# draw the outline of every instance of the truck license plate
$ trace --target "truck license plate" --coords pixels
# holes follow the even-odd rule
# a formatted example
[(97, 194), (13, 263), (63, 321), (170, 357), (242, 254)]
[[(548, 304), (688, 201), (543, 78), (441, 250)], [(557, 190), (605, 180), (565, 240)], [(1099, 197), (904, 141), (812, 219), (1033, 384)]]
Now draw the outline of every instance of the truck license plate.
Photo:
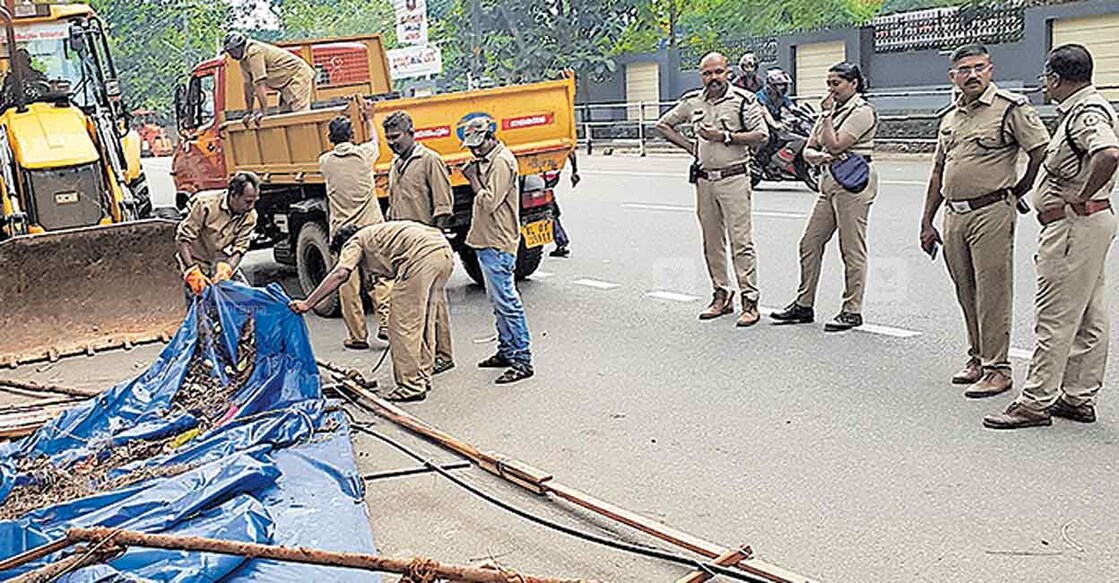
[(553, 229), (553, 221), (550, 219), (546, 219), (529, 223), (522, 227), (522, 233), (524, 237), (526, 248), (532, 248), (539, 247), (553, 242), (554, 238)]

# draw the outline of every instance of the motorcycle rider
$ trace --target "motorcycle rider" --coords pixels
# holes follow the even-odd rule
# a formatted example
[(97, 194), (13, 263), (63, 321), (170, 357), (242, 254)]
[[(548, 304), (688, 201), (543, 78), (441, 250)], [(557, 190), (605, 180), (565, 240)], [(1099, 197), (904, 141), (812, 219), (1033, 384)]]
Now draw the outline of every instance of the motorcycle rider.
[(763, 82), (757, 71), (757, 60), (755, 54), (751, 52), (747, 52), (741, 58), (739, 62), (740, 71), (733, 82), (735, 86), (755, 94), (764, 88)]
[(769, 139), (767, 143), (760, 147), (757, 154), (759, 163), (765, 164), (778, 148), (784, 128), (784, 123), (791, 114), (793, 104), (788, 95), (792, 81), (789, 75), (777, 67), (767, 71), (765, 87), (757, 92), (758, 102), (764, 106), (764, 116), (769, 127)]

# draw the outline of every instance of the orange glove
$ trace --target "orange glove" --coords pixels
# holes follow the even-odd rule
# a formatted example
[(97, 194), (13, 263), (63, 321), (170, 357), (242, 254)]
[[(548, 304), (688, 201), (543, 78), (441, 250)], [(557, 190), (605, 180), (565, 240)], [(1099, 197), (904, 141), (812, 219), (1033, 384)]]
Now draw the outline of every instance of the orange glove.
[(204, 275), (201, 269), (198, 265), (194, 265), (184, 273), (184, 278), (186, 283), (195, 295), (200, 295), (206, 288), (211, 283), (208, 278)]
[(232, 267), (227, 262), (217, 262), (215, 266), (213, 282), (217, 282), (226, 281), (230, 279), (233, 273)]

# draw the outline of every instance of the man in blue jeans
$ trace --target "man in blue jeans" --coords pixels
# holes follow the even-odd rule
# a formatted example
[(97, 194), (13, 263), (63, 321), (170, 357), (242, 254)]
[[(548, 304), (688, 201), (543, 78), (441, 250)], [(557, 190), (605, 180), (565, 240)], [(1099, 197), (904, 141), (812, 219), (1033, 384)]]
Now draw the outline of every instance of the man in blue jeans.
[(486, 118), (473, 118), (463, 127), (463, 146), (470, 149), (475, 158), (462, 169), (474, 194), (472, 222), (464, 243), (475, 249), (484, 277), (487, 294), (494, 307), (498, 337), (498, 353), (478, 364), (482, 368), (507, 368), (496, 380), (496, 384), (507, 384), (531, 377), (534, 373), (524, 308), (514, 283), (514, 271), (520, 238), (518, 166), (515, 156), (495, 137), (492, 121)]

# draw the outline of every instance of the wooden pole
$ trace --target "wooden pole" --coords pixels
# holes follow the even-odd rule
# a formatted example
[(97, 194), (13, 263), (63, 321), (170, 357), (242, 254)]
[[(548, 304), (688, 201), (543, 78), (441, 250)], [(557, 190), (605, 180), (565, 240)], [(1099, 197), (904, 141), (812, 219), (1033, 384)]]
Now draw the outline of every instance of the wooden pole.
[[(735, 552), (720, 545), (702, 539), (596, 498), (555, 481), (552, 475), (517, 460), (493, 452), (483, 451), (436, 428), (382, 399), (351, 380), (342, 380), (338, 387), (382, 417), (391, 421), (426, 439), (472, 460), (485, 470), (538, 494), (550, 494), (578, 505), (597, 514), (626, 525), (656, 538), (710, 559), (722, 558)], [(755, 559), (744, 558), (729, 565), (776, 583), (814, 583), (811, 579), (778, 566)]]
[[(728, 551), (713, 560), (714, 564), (722, 566), (732, 566), (751, 557), (751, 550), (747, 545), (738, 549)], [(711, 579), (713, 576), (703, 571), (694, 571), (677, 580), (676, 583), (702, 583)]]
[(74, 397), (90, 397), (97, 396), (101, 391), (86, 389), (81, 389), (50, 384), (42, 384), (32, 381), (28, 381), (12, 379), (0, 379), (0, 386), (4, 386), (40, 394), (45, 393), (53, 393), (66, 395)]
[(9, 583), (46, 583), (54, 581), (66, 574), (84, 567), (103, 562), (120, 553), (122, 549), (114, 546), (108, 546), (104, 548), (87, 551), (83, 548), (76, 549), (74, 554), (55, 562), (8, 580)]
[(72, 528), (67, 531), (68, 540), (99, 543), (107, 540), (116, 545), (194, 552), (204, 552), (297, 563), (353, 568), (362, 570), (403, 574), (432, 575), (440, 579), (473, 583), (507, 583), (512, 580), (528, 583), (590, 583), (586, 580), (525, 576), (495, 570), (445, 564), (421, 558), (405, 560), (358, 553), (329, 551), (298, 547), (275, 546), (252, 543), (192, 537), (147, 534), (133, 531), (118, 531), (108, 528), (97, 527), (93, 528)]

